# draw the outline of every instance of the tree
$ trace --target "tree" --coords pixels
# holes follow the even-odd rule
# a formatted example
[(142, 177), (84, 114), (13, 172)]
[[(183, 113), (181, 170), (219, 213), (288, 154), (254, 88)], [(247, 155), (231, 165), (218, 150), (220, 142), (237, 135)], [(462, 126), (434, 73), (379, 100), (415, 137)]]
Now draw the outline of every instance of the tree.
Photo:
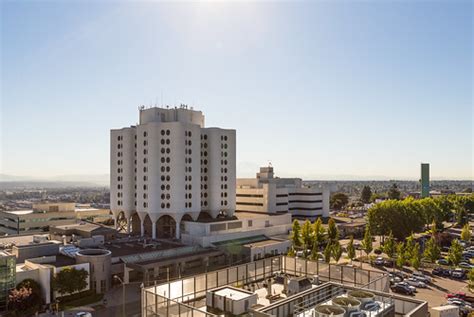
[(35, 281), (31, 279), (25, 279), (17, 285), (15, 289), (10, 292), (9, 297), (9, 301), (8, 306), (9, 310), (14, 311), (17, 316), (22, 316), (31, 315), (35, 312), (40, 311), (43, 303), (42, 293), (41, 286)]
[(451, 263), (455, 266), (457, 266), (461, 261), (462, 256), (463, 248), (460, 243), (457, 239), (453, 239), (451, 243), (451, 247), (449, 249), (448, 254), (448, 258)]
[(339, 233), (334, 219), (332, 218), (330, 218), (328, 223), (327, 236), (328, 234), (329, 243), (332, 243), (338, 240), (339, 236)]
[(294, 248), (292, 245), (288, 251), (287, 256), (291, 257), (295, 257), (296, 253)]
[(313, 245), (310, 256), (310, 260), (317, 260), (319, 256), (319, 244), (313, 243)]
[(363, 242), (362, 240), (362, 248), (367, 255), (367, 256), (372, 252), (373, 248), (373, 246), (372, 235), (371, 235), (369, 226), (366, 226)]
[(471, 292), (474, 292), (474, 268), (470, 270), (468, 274), (468, 287)]
[(351, 261), (351, 264), (356, 255), (355, 253), (354, 240), (352, 235), (350, 238), (350, 239), (349, 243), (347, 247), (347, 253), (348, 257)]
[(307, 257), (308, 255), (308, 249), (311, 249), (313, 241), (312, 240), (313, 232), (311, 222), (308, 220), (306, 220), (303, 225), (301, 231), (301, 239), (303, 243), (304, 251), (304, 256)]
[(406, 256), (405, 258), (406, 253), (405, 252), (405, 248), (404, 243), (401, 242), (397, 244), (397, 251), (396, 266), (400, 269), (402, 269), (406, 262)]
[(412, 250), (411, 254), (410, 263), (412, 267), (416, 270), (418, 270), (421, 262), (421, 258), (420, 247), (419, 243), (415, 243), (415, 245)]
[(62, 296), (66, 294), (69, 294), (83, 290), (87, 285), (87, 278), (89, 274), (86, 270), (82, 269), (78, 270), (74, 268), (69, 268), (69, 267), (60, 271), (54, 276), (53, 281), (53, 289), (59, 293)]
[(324, 239), (325, 229), (322, 224), (322, 222), (321, 218), (319, 218), (314, 222), (313, 227), (313, 246), (316, 244), (319, 250), (319, 247), (321, 243), (322, 243)]
[(438, 259), (439, 259), (441, 255), (441, 251), (438, 245), (434, 236), (432, 235), (430, 239), (427, 242), (425, 246), (424, 255), (425, 258), (429, 259), (430, 262), (433, 263)]
[(385, 241), (383, 248), (383, 252), (386, 253), (389, 258), (393, 258), (394, 255), (396, 251), (396, 246), (394, 238), (392, 232), (390, 232), (390, 233), (386, 240)]
[(369, 203), (371, 201), (372, 193), (370, 186), (364, 186), (361, 193), (361, 197), (360, 200), (364, 203)]
[(16, 315), (22, 315), (22, 313), (28, 310), (30, 306), (30, 299), (32, 295), (32, 291), (30, 288), (22, 287), (19, 289), (14, 288), (10, 292), (8, 298), (8, 306), (9, 310), (14, 311), (18, 314)]
[(342, 248), (339, 241), (337, 241), (333, 243), (332, 248), (332, 256), (336, 263), (338, 262), (342, 255)]
[(406, 239), (405, 244), (405, 251), (407, 255), (407, 258), (411, 258), (415, 248), (416, 244), (413, 233)]
[(332, 246), (331, 243), (328, 243), (325, 248), (323, 252), (324, 259), (326, 263), (329, 263), (331, 259), (332, 250)]
[(461, 234), (461, 240), (462, 240), (470, 242), (472, 234), (469, 223), (467, 223), (463, 226)]
[(295, 219), (293, 222), (291, 240), (294, 248), (302, 246), (301, 245), (301, 228), (298, 220)]
[(348, 204), (349, 200), (348, 196), (346, 194), (342, 193), (336, 193), (332, 195), (330, 199), (330, 205), (331, 209), (340, 210), (342, 209)]
[(468, 214), (464, 206), (457, 202), (455, 205), (455, 214), (457, 226), (464, 226), (467, 222)]
[(388, 198), (394, 200), (400, 200), (401, 196), (401, 194), (398, 188), (397, 184), (394, 183), (389, 190), (387, 194)]
[(287, 256), (291, 257), (295, 257), (296, 253), (294, 248), (292, 245), (288, 251)]

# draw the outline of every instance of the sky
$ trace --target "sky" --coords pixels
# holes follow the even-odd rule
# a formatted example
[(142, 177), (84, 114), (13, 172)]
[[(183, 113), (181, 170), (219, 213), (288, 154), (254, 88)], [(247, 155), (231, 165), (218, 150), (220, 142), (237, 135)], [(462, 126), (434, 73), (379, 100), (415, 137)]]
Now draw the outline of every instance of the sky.
[(473, 3), (469, 1), (355, 1), (230, 2), (78, 1), (18, 1), (2, 0), (1, 5), (1, 52), (0, 173), (21, 176), (46, 177), (61, 175), (104, 174), (109, 173), (109, 151), (110, 129), (137, 124), (139, 106), (187, 104), (205, 113), (207, 126), (237, 129), (237, 176), (253, 177), (259, 167), (272, 163), (277, 176), (310, 179), (419, 179), (421, 162), (430, 162), (433, 179), (473, 179), (473, 120)]

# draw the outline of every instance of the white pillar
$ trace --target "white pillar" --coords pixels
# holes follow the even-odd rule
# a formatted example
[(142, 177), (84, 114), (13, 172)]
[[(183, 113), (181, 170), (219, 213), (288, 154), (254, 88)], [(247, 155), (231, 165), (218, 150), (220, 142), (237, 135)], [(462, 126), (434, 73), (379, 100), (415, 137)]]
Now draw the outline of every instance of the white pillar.
[(152, 222), (152, 239), (156, 239), (156, 222)]
[(141, 236), (143, 237), (145, 235), (144, 222), (145, 221), (140, 220), (140, 224)]
[(176, 239), (180, 239), (180, 222), (178, 221), (176, 221)]

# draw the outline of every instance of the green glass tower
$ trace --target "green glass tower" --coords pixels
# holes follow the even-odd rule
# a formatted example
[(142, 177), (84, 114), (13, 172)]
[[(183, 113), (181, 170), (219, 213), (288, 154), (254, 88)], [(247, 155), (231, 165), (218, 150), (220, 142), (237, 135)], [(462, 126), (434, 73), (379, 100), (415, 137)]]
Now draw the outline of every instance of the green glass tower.
[(421, 163), (421, 196), (422, 198), (429, 197), (430, 190), (429, 177), (429, 164), (427, 163)]
[(15, 287), (16, 277), (16, 260), (15, 256), (6, 254), (0, 251), (0, 312), (7, 311), (8, 298), (9, 292)]

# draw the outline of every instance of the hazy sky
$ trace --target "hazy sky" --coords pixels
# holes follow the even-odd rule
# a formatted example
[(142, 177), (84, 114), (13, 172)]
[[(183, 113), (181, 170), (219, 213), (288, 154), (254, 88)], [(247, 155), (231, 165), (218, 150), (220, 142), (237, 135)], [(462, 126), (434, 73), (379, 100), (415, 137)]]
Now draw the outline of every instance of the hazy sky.
[(434, 178), (473, 179), (473, 6), (471, 1), (357, 1), (228, 3), (224, 2), (187, 3), (87, 1), (5, 1), (1, 2), (1, 150), (0, 173), (37, 176), (109, 173), (109, 130), (137, 123), (139, 105), (187, 103), (204, 112), (208, 126), (235, 128), (237, 132), (237, 172), (239, 176), (253, 176), (258, 166), (272, 162), (278, 176), (298, 176), (307, 179), (360, 177), (419, 178), (420, 162), (431, 162), (431, 173)]

